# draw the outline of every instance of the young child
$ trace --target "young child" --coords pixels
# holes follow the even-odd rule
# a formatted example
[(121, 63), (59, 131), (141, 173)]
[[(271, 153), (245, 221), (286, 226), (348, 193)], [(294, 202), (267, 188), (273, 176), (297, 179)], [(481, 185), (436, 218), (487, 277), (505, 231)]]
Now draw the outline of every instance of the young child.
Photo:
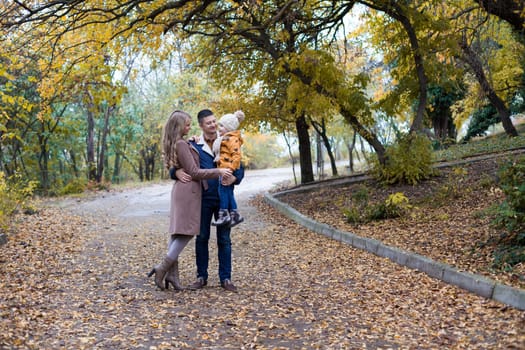
[[(219, 119), (219, 137), (213, 142), (213, 150), (216, 157), (215, 160), (218, 168), (228, 168), (234, 171), (240, 168), (242, 155), (241, 148), (243, 141), (240, 130), (238, 130), (240, 123), (244, 120), (245, 116), (243, 112), (239, 110), (232, 114), (226, 114)], [(218, 217), (216, 221), (211, 224), (215, 226), (229, 225), (231, 227), (235, 226), (244, 221), (244, 218), (239, 214), (236, 201), (234, 195), (234, 185), (224, 186), (219, 181), (219, 193), (220, 203)]]

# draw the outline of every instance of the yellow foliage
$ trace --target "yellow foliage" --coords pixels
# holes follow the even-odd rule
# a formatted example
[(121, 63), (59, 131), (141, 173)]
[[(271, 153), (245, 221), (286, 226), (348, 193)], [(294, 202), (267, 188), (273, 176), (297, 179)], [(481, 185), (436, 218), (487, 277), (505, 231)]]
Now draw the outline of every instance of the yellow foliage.
[(7, 179), (4, 172), (0, 172), (0, 227), (4, 228), (7, 227), (10, 222), (10, 218), (15, 212), (21, 208), (25, 208), (30, 207), (30, 199), (34, 192), (38, 184), (39, 183), (33, 181), (25, 182), (19, 177), (17, 176)]
[[(456, 19), (452, 24), (456, 32), (466, 33), (467, 37), (472, 41), (472, 45), (478, 47), (479, 57), (483, 63), (485, 74), (491, 86), (502, 100), (507, 101), (511, 94), (515, 93), (515, 87), (519, 86), (521, 77), (524, 73), (522, 63), (525, 58), (525, 46), (516, 40), (509, 25), (493, 16), (486, 17), (482, 9), (478, 9), (481, 13), (465, 11), (471, 5), (467, 2), (455, 1), (449, 3), (451, 13), (458, 14), (462, 12), (463, 16), (450, 16)], [(464, 99), (455, 103), (452, 107), (454, 122), (458, 130), (466, 122), (475, 110), (487, 104), (488, 100), (480, 87), (479, 83), (473, 74), (467, 71), (462, 77), (466, 92)], [(471, 28), (477, 28), (474, 33)]]
[(395, 207), (408, 208), (410, 207), (409, 203), (409, 199), (401, 192), (397, 192), (389, 195), (385, 202), (388, 208), (389, 207)]

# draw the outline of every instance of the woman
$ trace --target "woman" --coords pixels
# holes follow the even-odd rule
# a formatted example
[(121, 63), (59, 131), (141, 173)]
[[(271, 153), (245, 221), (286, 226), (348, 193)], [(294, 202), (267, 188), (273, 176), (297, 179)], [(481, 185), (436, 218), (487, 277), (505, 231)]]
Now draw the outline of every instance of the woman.
[(206, 187), (206, 183), (200, 180), (232, 175), (230, 169), (200, 169), (198, 151), (191, 146), (184, 138), (190, 130), (191, 120), (190, 115), (177, 109), (170, 116), (164, 128), (163, 139), (163, 146), (164, 164), (168, 170), (172, 168), (182, 168), (191, 176), (192, 181), (183, 183), (179, 181), (175, 182), (172, 188), (170, 207), (170, 218), (168, 251), (163, 261), (154, 267), (148, 275), (149, 278), (155, 273), (155, 284), (161, 289), (168, 289), (170, 282), (176, 291), (184, 289), (180, 283), (178, 265), (178, 257), (190, 240), (199, 233), (201, 209), (202, 186)]

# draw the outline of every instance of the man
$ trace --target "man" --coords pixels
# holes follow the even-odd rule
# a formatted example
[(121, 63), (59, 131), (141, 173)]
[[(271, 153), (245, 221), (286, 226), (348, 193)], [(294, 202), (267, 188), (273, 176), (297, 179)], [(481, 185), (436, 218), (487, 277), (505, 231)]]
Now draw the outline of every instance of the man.
[[(208, 246), (210, 235), (212, 216), (217, 217), (219, 209), (218, 179), (210, 179), (205, 181), (207, 182), (207, 188), (203, 189), (202, 198), (200, 232), (196, 239), (195, 243), (197, 274), (197, 279), (189, 288), (194, 290), (202, 288), (207, 285), (209, 253)], [(198, 122), (202, 132), (197, 141), (191, 141), (193, 145), (199, 152), (200, 166), (203, 169), (215, 168), (214, 157), (212, 149), (213, 142), (218, 136), (217, 121), (212, 111), (205, 109), (198, 112)], [(217, 236), (219, 271), (219, 277), (222, 288), (232, 292), (237, 292), (237, 287), (231, 282), (231, 241), (230, 237), (231, 229), (228, 225), (217, 227)], [(244, 169), (241, 165), (241, 168), (235, 171), (232, 176), (222, 179), (223, 185), (239, 184), (244, 176)], [(182, 181), (188, 181), (189, 176), (182, 169), (176, 170), (176, 177)]]

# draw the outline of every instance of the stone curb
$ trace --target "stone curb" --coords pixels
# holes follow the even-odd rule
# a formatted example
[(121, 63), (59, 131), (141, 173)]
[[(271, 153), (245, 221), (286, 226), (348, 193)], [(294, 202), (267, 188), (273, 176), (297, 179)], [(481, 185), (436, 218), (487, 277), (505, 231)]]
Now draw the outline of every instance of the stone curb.
[(8, 239), (6, 234), (0, 234), (0, 246), (1, 246), (7, 243)]
[(482, 276), (459, 270), (449, 265), (435, 261), (426, 257), (384, 244), (378, 240), (362, 237), (346, 231), (340, 231), (326, 224), (318, 222), (304, 215), (280, 201), (270, 194), (265, 192), (264, 197), (266, 202), (289, 218), (312, 231), (362, 250), (370, 252), (381, 257), (385, 257), (398, 264), (423, 272), (432, 277), (461, 288), (483, 297), (494, 300), (521, 310), (525, 310), (525, 290), (520, 289), (499, 283)]

